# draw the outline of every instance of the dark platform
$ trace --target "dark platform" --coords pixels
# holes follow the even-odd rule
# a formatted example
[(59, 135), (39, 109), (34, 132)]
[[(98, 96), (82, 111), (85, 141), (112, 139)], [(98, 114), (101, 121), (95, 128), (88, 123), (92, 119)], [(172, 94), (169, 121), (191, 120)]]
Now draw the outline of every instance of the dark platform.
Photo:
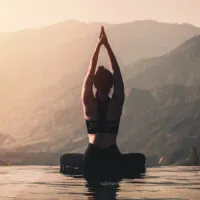
[(125, 178), (132, 178), (139, 177), (145, 174), (146, 171), (145, 164), (146, 159), (144, 155), (140, 153), (132, 153), (122, 154), (120, 161), (120, 166), (118, 166), (114, 169), (105, 169), (89, 169), (86, 174), (86, 170), (84, 170), (84, 156), (83, 154), (73, 153), (67, 153), (69, 154), (65, 154), (60, 157), (60, 173), (61, 173), (74, 176), (75, 175), (81, 175), (87, 178), (91, 178), (98, 177), (98, 178), (102, 177), (110, 179), (116, 178), (114, 179)]

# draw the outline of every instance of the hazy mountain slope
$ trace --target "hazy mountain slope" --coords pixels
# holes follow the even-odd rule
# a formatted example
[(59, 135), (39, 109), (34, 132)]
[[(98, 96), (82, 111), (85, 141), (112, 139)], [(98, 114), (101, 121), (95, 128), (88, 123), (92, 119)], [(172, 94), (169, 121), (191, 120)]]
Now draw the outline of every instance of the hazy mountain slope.
[[(27, 29), (15, 32), (0, 32), (0, 44), (12, 48), (17, 47), (15, 46), (20, 45), (20, 49), (21, 47), (26, 48), (29, 52), (30, 50), (33, 52), (37, 51), (41, 51), (44, 49), (52, 49), (56, 45), (62, 44), (67, 42), (76, 40), (80, 38), (84, 38), (98, 33), (98, 29), (100, 25), (99, 23), (93, 23), (91, 24), (78, 21), (74, 20), (67, 20), (69, 21), (61, 22), (56, 24), (45, 26), (40, 28), (32, 29)], [(109, 27), (109, 23), (105, 25)]]
[[(15, 135), (24, 123), (30, 123), (29, 119), (34, 118), (35, 112), (39, 107), (43, 107), (42, 101), (48, 106), (48, 102), (50, 98), (56, 100), (58, 93), (62, 94), (64, 90), (70, 95), (69, 88), (74, 88), (81, 85), (84, 75), (87, 70), (91, 55), (95, 46), (97, 40), (99, 29), (101, 24), (95, 23), (90, 24), (71, 20), (69, 21), (38, 29), (30, 29), (18, 32), (10, 33), (0, 33), (0, 94), (2, 98), (0, 108), (0, 122), (1, 130)], [(189, 38), (200, 33), (200, 29), (191, 25), (185, 24), (168, 24), (151, 21), (137, 21), (135, 22), (115, 25), (105, 24), (108, 36), (116, 54), (123, 72), (126, 70), (124, 66), (129, 63), (132, 63), (139, 58), (153, 56), (167, 52)], [(105, 51), (100, 57), (100, 62), (106, 65), (108, 64), (108, 59), (105, 59)], [(60, 91), (54, 93), (53, 88)], [(23, 131), (21, 131), (20, 135), (23, 135)], [(64, 78), (66, 81), (62, 81)]]
[[(200, 50), (200, 36), (196, 36), (178, 47), (174, 50), (160, 57), (150, 59), (146, 59), (142, 61), (137, 63), (131, 67), (129, 69), (129, 76), (130, 78), (128, 84), (135, 87), (146, 88), (152, 88), (161, 86), (167, 84), (174, 83), (179, 84), (190, 85), (199, 84), (200, 80), (200, 58), (199, 54)], [(130, 74), (133, 69), (134, 73), (132, 75)], [(137, 69), (138, 69), (138, 73), (136, 74)]]
[[(133, 89), (126, 101), (124, 117), (121, 123), (121, 133), (119, 136), (119, 143), (122, 150), (131, 152), (140, 151), (144, 153), (149, 158), (148, 163), (153, 164), (158, 164), (159, 158), (163, 155), (165, 155), (165, 164), (171, 164), (186, 159), (190, 152), (192, 145), (197, 145), (198, 151), (200, 151), (200, 109), (200, 87), (186, 87), (178, 85), (168, 85), (161, 88), (150, 91), (146, 90)], [(138, 104), (137, 99), (144, 99)], [(149, 98), (144, 98), (145, 96), (149, 96)], [(140, 109), (136, 105), (140, 105)]]
[[(147, 157), (147, 165), (158, 165), (159, 158), (164, 155), (164, 164), (172, 164), (184, 161), (189, 156), (192, 145), (196, 145), (199, 152), (200, 138), (200, 87), (186, 87), (179, 85), (169, 85), (153, 90), (142, 90), (134, 88), (126, 98), (124, 109), (119, 132), (118, 142), (121, 152), (143, 152)], [(16, 149), (18, 159), (22, 159), (19, 163), (26, 163), (23, 152), (29, 152), (33, 157), (31, 163), (38, 164), (47, 162), (45, 158), (41, 160), (39, 152), (44, 152), (48, 155), (48, 163), (57, 163), (57, 158), (53, 155), (57, 152), (57, 155), (67, 152), (83, 152), (87, 144), (87, 135), (83, 121), (82, 114), (78, 114), (78, 107), (72, 108), (75, 112), (74, 117), (72, 114), (73, 122), (68, 119), (69, 115), (65, 114), (67, 110), (52, 112), (52, 115), (56, 121), (54, 125), (48, 124), (52, 121), (48, 119), (35, 127), (37, 129), (31, 129), (32, 134)], [(48, 127), (49, 128), (45, 133), (44, 129)], [(19, 152), (22, 152), (21, 158)]]
[[(62, 96), (60, 103), (57, 98), (59, 95), (65, 92), (65, 90), (59, 89), (60, 85), (67, 85), (64, 78), (55, 88), (51, 88), (52, 94), (56, 96), (51, 102), (42, 104), (35, 112), (34, 110), (35, 115), (31, 115), (28, 122), (23, 125), (16, 133), (16, 135), (25, 137), (24, 144), (27, 144), (33, 141), (43, 142), (48, 141), (53, 138), (51, 147), (55, 143), (60, 142), (59, 138), (67, 137), (65, 144), (69, 144), (69, 148), (71, 146), (68, 142), (71, 137), (74, 139), (70, 134), (77, 131), (76, 137), (78, 137), (81, 142), (82, 137), (86, 139), (84, 132), (86, 132), (83, 125), (84, 122), (82, 118), (83, 115), (80, 101), (81, 87), (81, 83), (77, 84), (77, 88), (70, 89), (66, 89), (66, 95)], [(158, 67), (149, 67), (141, 73), (147, 76), (144, 80), (149, 81), (148, 77), (152, 75), (149, 71), (153, 69), (157, 75), (161, 75), (161, 78), (157, 80), (156, 77), (151, 78), (153, 81), (158, 82), (162, 85), (169, 83), (177, 83), (177, 80), (187, 81), (187, 77), (191, 80), (191, 76), (200, 74), (198, 70), (198, 64), (199, 58), (198, 54), (199, 40), (199, 36), (187, 41), (187, 42), (171, 52), (159, 58), (151, 59), (149, 60), (150, 66), (152, 61), (158, 60), (158, 63), (164, 62), (169, 65), (165, 65), (166, 69), (170, 68), (170, 71), (174, 78), (167, 82), (164, 80), (166, 73)], [(149, 93), (138, 90), (135, 89), (133, 99), (135, 103), (131, 104), (129, 99), (125, 102), (131, 106), (125, 107), (125, 111), (134, 109), (134, 112), (141, 109), (145, 110), (148, 109), (153, 109), (156, 105), (155, 100)], [(174, 96), (180, 95), (177, 101), (184, 101), (184, 87), (180, 86), (172, 89), (167, 87), (157, 94), (162, 101), (160, 102), (172, 105), (174, 100), (173, 100)], [(131, 78), (125, 86), (130, 88), (134, 85), (137, 86), (136, 81), (140, 81), (140, 74), (132, 80)], [(172, 65), (176, 67), (171, 67), (172, 62), (173, 61), (177, 61), (180, 65)], [(82, 80), (84, 76), (84, 72), (77, 76)], [(68, 104), (68, 98), (72, 98), (73, 104)], [(129, 118), (129, 112), (125, 112), (124, 117)], [(169, 96), (173, 99), (172, 103), (168, 100)], [(192, 82), (193, 84), (197, 83), (198, 78)], [(193, 65), (197, 71), (191, 70)], [(76, 127), (73, 121), (76, 117)], [(62, 117), (56, 113), (63, 113)], [(57, 135), (58, 127), (61, 130)], [(186, 59), (185, 62), (179, 62), (182, 60)], [(67, 97), (67, 92), (71, 96)], [(148, 86), (151, 84), (147, 81)], [(77, 113), (81, 113), (81, 115), (77, 115)], [(57, 92), (55, 95), (53, 91)], [(191, 54), (193, 56), (187, 56)], [(49, 92), (47, 89), (47, 95)], [(66, 121), (62, 120), (66, 118)], [(67, 146), (60, 144), (61, 146)], [(137, 128), (139, 131), (139, 126)]]
[[(16, 34), (9, 35), (9, 40), (0, 47), (0, 66), (0, 82), (1, 107), (0, 118), (1, 130), (17, 138), (16, 145), (9, 144), (9, 148), (13, 148), (13, 151), (35, 153), (43, 152), (50, 153), (61, 153), (75, 151), (81, 153), (87, 144), (87, 135), (83, 117), (80, 95), (82, 82), (87, 69), (92, 52), (96, 42), (97, 33), (99, 30), (99, 24), (81, 24), (81, 29), (84, 33), (84, 37), (79, 37), (79, 34), (75, 33), (76, 28), (71, 28), (71, 24), (67, 30), (73, 36), (71, 40), (64, 37), (56, 37), (59, 31), (54, 35), (53, 26), (50, 27), (51, 33), (44, 42), (44, 35), (48, 36), (48, 26), (44, 29), (23, 31)], [(152, 163), (158, 158), (159, 145), (155, 144), (155, 150), (150, 144), (150, 136), (154, 136), (154, 131), (156, 141), (159, 141), (169, 128), (162, 129), (165, 123), (165, 118), (175, 117), (171, 120), (176, 120), (176, 115), (179, 111), (179, 104), (183, 98), (176, 97), (176, 94), (185, 96), (185, 88), (181, 86), (172, 89), (164, 88), (155, 92), (135, 89), (131, 91), (128, 98), (126, 99), (122, 123), (121, 121), (119, 143), (122, 150), (138, 151), (140, 150), (152, 158)], [(131, 77), (134, 77), (134, 69), (126, 68), (125, 64), (132, 63), (138, 58), (143, 57), (154, 56), (166, 52), (175, 47), (180, 43), (198, 33), (200, 29), (190, 25), (166, 24), (149, 21), (142, 21), (118, 25), (107, 25), (108, 34), (111, 39), (111, 43), (118, 58), (123, 73), (130, 72), (129, 69), (131, 70), (129, 82), (125, 83), (126, 89), (136, 86), (136, 79), (132, 80)], [(160, 59), (164, 57), (167, 63), (168, 57), (174, 56), (174, 61), (179, 54), (179, 48), (184, 49), (181, 53), (185, 56), (186, 48), (180, 47), (173, 51), (159, 58), (154, 58), (147, 62), (152, 65)], [(140, 68), (145, 72), (149, 67), (148, 63)], [(190, 103), (187, 102), (189, 107), (195, 104), (193, 95)], [(103, 63), (107, 63), (102, 54), (99, 59)], [(185, 114), (185, 119), (189, 115), (187, 110), (183, 110)], [(151, 122), (154, 118), (155, 113), (158, 113), (152, 126)], [(188, 61), (198, 60), (198, 54), (196, 53), (193, 60)], [(68, 26), (68, 24), (62, 23), (62, 27)], [(191, 48), (193, 50), (196, 43), (195, 41)], [(23, 162), (25, 163), (23, 155), (21, 153)], [(75, 22), (78, 27), (80, 22)], [(55, 30), (60, 30), (57, 25)], [(19, 154), (16, 159), (21, 159)], [(157, 136), (157, 130), (161, 130)], [(52, 161), (55, 164), (55, 156)], [(37, 163), (37, 156), (34, 161)], [(161, 79), (161, 84), (165, 82)], [(171, 83), (177, 79), (172, 79)], [(167, 113), (164, 112), (167, 107)], [(41, 39), (37, 37), (41, 35)], [(42, 162), (40, 158), (38, 162)]]
[[(124, 64), (131, 63), (139, 58), (156, 56), (161, 55), (171, 50), (186, 40), (196, 35), (200, 34), (200, 30), (199, 28), (189, 24), (176, 24), (164, 23), (148, 20), (137, 21), (121, 24), (110, 24), (102, 23), (106, 28), (108, 36), (112, 42)], [(56, 45), (67, 43), (72, 41), (76, 42), (77, 39), (86, 39), (89, 45), (97, 38), (101, 24), (99, 23), (86, 23), (73, 20), (68, 20), (70, 21), (63, 22), (49, 26), (38, 28), (40, 29), (29, 29), (16, 32), (0, 33), (1, 54), (7, 52), (11, 53), (10, 50), (14, 51), (19, 55), (25, 50), (27, 52), (34, 53), (48, 51), (54, 49)]]
[(173, 24), (157, 22), (149, 20), (143, 21), (135, 21), (135, 22), (116, 25), (115, 27), (110, 27), (108, 33), (111, 37), (110, 38), (114, 45), (116, 43), (116, 49), (121, 60), (124, 65), (132, 64), (132, 62), (145, 57), (151, 57), (163, 55), (163, 54), (172, 50), (179, 45), (185, 41), (196, 35), (200, 34), (199, 29), (189, 24)]
[(7, 134), (1, 133), (0, 134), (0, 145), (1, 147), (5, 147), (11, 144), (15, 144), (16, 140), (12, 137)]

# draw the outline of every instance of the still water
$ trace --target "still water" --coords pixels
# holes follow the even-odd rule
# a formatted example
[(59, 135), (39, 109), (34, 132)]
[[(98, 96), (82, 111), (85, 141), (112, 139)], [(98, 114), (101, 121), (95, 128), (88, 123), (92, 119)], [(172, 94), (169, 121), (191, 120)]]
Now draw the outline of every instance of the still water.
[(0, 200), (68, 200), (101, 199), (105, 200), (112, 199), (118, 199), (151, 200), (200, 200), (200, 167), (170, 167), (148, 168), (145, 177), (138, 179), (125, 179), (119, 182), (103, 182), (97, 185), (90, 185), (84, 178), (80, 177), (75, 178), (63, 175), (59, 173), (59, 167), (55, 166), (51, 167), (47, 166), (9, 166), (7, 167), (0, 167)]

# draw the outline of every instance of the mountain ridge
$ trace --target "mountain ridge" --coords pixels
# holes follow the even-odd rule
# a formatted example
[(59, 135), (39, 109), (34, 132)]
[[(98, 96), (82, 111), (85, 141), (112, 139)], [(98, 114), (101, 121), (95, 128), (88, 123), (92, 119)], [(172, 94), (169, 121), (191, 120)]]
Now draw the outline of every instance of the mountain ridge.
[(139, 69), (141, 72), (134, 74), (129, 80), (129, 84), (135, 85), (136, 87), (147, 88), (159, 87), (161, 85), (170, 84), (171, 82), (179, 84), (188, 85), (193, 84), (195, 82), (199, 83), (199, 78), (200, 70), (199, 66), (200, 60), (198, 54), (200, 47), (200, 34), (190, 39), (173, 50), (159, 57), (149, 58), (151, 59), (146, 59), (140, 62), (138, 62), (129, 69), (130, 73), (132, 68)]
[[(87, 32), (88, 28), (83, 30), (86, 37), (74, 40), (70, 37), (67, 43), (64, 33), (59, 43), (47, 43), (55, 36), (59, 39), (61, 37), (54, 35), (42, 43), (37, 43), (33, 40), (27, 43), (27, 38), (11, 43), (4, 49), (0, 47), (4, 54), (0, 54), (0, 64), (5, 67), (0, 69), (1, 81), (0, 93), (2, 97), (0, 120), (1, 130), (8, 133), (18, 140), (9, 147), (18, 153), (18, 159), (22, 155), (22, 163), (26, 162), (23, 152), (34, 156), (32, 162), (37, 164), (37, 154), (41, 156), (38, 162), (42, 162), (41, 151), (48, 155), (69, 152), (83, 152), (87, 144), (87, 133), (83, 117), (81, 101), (81, 88), (83, 79), (86, 73), (92, 52), (98, 37), (99, 28), (93, 27)], [(193, 45), (189, 50), (185, 51), (184, 56), (180, 56), (180, 49), (176, 50), (178, 54), (167, 56), (163, 62), (162, 50), (166, 55), (170, 48), (176, 48), (180, 42), (193, 37), (200, 29), (190, 30), (185, 32), (178, 27), (176, 31), (169, 29), (164, 32), (162, 28), (152, 28), (156, 24), (138, 29), (124, 25), (121, 30), (117, 24), (107, 29), (109, 38), (118, 59), (123, 74), (130, 74), (129, 78), (125, 77), (125, 84), (126, 90), (130, 90), (125, 103), (118, 141), (122, 152), (127, 150), (131, 152), (140, 151), (147, 155), (150, 164), (156, 165), (158, 158), (163, 151), (170, 148), (167, 164), (171, 164), (184, 158), (190, 145), (186, 140), (188, 135), (191, 143), (198, 138), (198, 114), (199, 97), (198, 80), (192, 78), (191, 87), (178, 84), (177, 80), (180, 69), (186, 69), (186, 76), (191, 75), (188, 65), (197, 60), (191, 66), (198, 66), (199, 57), (198, 52)], [(174, 71), (176, 69), (172, 67), (171, 73), (174, 77), (164, 80), (168, 71), (161, 70), (161, 78), (152, 77), (148, 70), (153, 70), (153, 65), (157, 66), (155, 72), (160, 71), (158, 64), (166, 62), (165, 68), (171, 67), (169, 56), (174, 56), (175, 63), (179, 63), (176, 75)], [(128, 63), (134, 63), (141, 58), (145, 58), (142, 64), (138, 61), (137, 63), (142, 70), (138, 73), (137, 66)], [(148, 88), (152, 79), (156, 87), (152, 90)], [(107, 62), (101, 54), (100, 61), (107, 66)], [(185, 56), (190, 55), (190, 51), (194, 51), (193, 58)], [(148, 75), (142, 79), (140, 75), (144, 73)], [(32, 53), (40, 47), (39, 53)], [(158, 57), (149, 59), (147, 58), (155, 55)], [(200, 74), (196, 70), (194, 75)], [(178, 140), (180, 148), (176, 146)], [(51, 163), (55, 163), (55, 156)], [(187, 57), (188, 64), (184, 62)], [(140, 89), (140, 84), (145, 87)], [(78, 37), (78, 33), (72, 37)], [(20, 50), (16, 44), (20, 44)], [(6, 91), (3, 85), (7, 85)], [(48, 164), (52, 159), (48, 158)], [(93, 35), (92, 38), (88, 33)], [(181, 77), (183, 81), (186, 79)]]

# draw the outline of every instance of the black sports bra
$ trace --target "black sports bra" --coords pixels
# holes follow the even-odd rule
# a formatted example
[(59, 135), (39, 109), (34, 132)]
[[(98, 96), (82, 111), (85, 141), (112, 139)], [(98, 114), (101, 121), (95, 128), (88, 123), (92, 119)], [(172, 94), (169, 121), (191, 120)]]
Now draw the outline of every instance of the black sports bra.
[(119, 123), (120, 120), (106, 120), (106, 118), (108, 107), (109, 101), (110, 99), (107, 100), (102, 102), (98, 101), (98, 120), (86, 120), (86, 124), (88, 132), (88, 134), (93, 133), (93, 134), (98, 133), (112, 133), (116, 134), (118, 133)]

